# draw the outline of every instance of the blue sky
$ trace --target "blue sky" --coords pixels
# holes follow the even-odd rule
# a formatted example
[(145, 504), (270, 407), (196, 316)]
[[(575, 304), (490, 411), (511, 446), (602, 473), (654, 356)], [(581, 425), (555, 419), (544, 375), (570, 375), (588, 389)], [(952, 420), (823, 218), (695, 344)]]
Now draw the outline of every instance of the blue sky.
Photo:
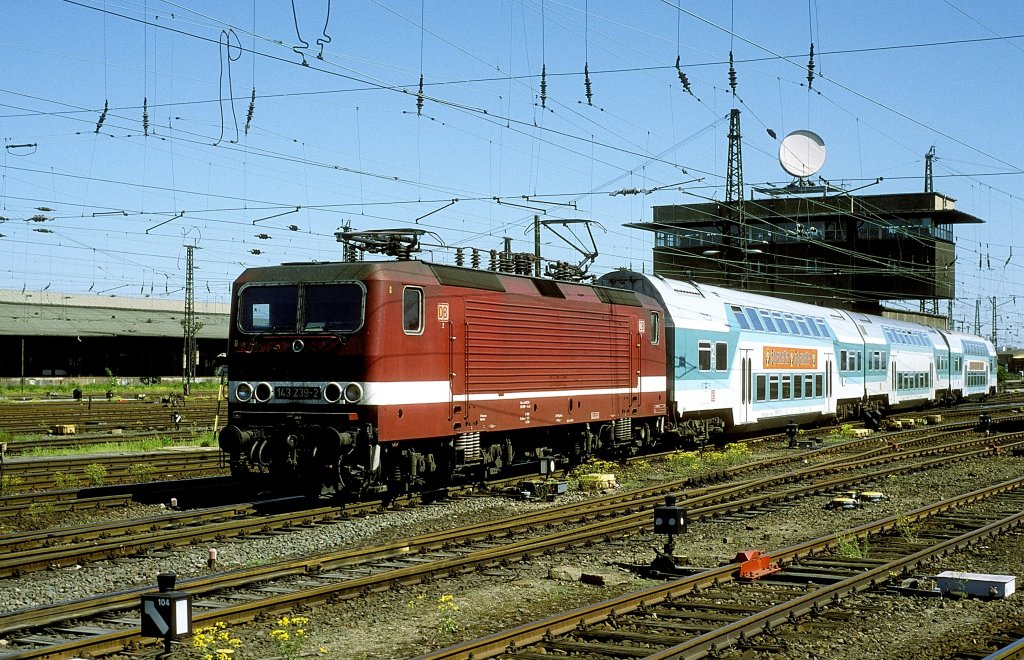
[[(230, 282), (245, 266), (341, 258), (336, 230), (419, 227), (433, 233), (426, 258), (451, 262), (441, 245), (495, 249), (509, 236), (516, 251), (532, 251), (532, 217), (594, 219), (599, 253), (592, 274), (623, 266), (650, 270), (652, 234), (622, 227), (624, 223), (651, 221), (651, 206), (723, 199), (729, 110), (742, 110), (744, 183), (749, 187), (790, 183), (777, 162), (779, 139), (793, 130), (810, 129), (824, 138), (828, 155), (819, 176), (851, 189), (884, 178), (864, 193), (922, 191), (925, 153), (935, 146), (935, 188), (987, 224), (957, 228), (957, 320), (972, 326), (979, 298), (983, 334), (991, 333), (992, 297), (996, 297), (1000, 343), (1024, 344), (1018, 329), (1024, 309), (1024, 240), (1017, 228), (1024, 218), (1024, 95), (1019, 71), (1024, 63), (1024, 14), (1017, 3), (955, 0), (908, 2), (710, 2), (582, 0), (348, 1), (290, 0), (234, 2), (93, 0), (0, 3), (0, 139), (0, 288), (182, 299), (186, 245), (195, 245), (197, 299), (227, 302)], [(545, 229), (544, 257), (577, 262), (581, 256)], [(814, 42), (816, 78), (807, 89), (808, 49)], [(675, 66), (677, 54), (693, 93), (683, 90)], [(729, 51), (735, 59), (736, 94), (729, 88)], [(636, 195), (610, 195), (631, 188), (657, 191)], [(422, 111), (416, 107), (420, 75), (424, 81)], [(586, 97), (585, 66), (593, 95)]]

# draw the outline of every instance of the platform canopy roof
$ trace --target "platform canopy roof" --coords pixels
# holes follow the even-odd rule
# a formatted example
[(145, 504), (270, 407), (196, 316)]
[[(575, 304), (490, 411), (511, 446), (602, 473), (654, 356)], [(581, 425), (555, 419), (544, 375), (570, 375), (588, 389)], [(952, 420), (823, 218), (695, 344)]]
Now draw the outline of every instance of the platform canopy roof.
[[(160, 337), (183, 337), (184, 301), (113, 296), (66, 294), (60, 292), (0, 290), (0, 336), (108, 337), (115, 336)], [(229, 308), (228, 304), (196, 302), (195, 307), (196, 320), (200, 325), (196, 337), (204, 339), (227, 338), (229, 322)]]

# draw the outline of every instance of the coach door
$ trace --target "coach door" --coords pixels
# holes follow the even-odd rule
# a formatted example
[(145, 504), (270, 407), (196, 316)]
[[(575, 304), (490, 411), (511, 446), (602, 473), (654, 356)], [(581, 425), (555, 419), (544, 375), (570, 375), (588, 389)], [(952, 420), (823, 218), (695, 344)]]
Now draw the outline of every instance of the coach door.
[(740, 416), (739, 423), (743, 424), (751, 422), (753, 418), (752, 409), (754, 395), (753, 390), (753, 383), (751, 349), (740, 349), (741, 355), (740, 361), (741, 363), (741, 395)]
[[(449, 397), (449, 420), (457, 431), (468, 416), (469, 390), (468, 386), (469, 368), (465, 358), (469, 339), (470, 326), (468, 316), (464, 311), (456, 310), (456, 316), (453, 317), (450, 302), (438, 303), (437, 319), (442, 331), (447, 337), (447, 372), (449, 383), (448, 389)], [(458, 322), (458, 314), (464, 317), (461, 323)]]
[(629, 394), (630, 400), (628, 404), (628, 408), (635, 408), (639, 405), (641, 376), (641, 370), (642, 342), (646, 334), (646, 323), (644, 317), (630, 317), (627, 322), (631, 325), (629, 335)]
[(825, 359), (824, 392), (827, 413), (834, 413), (836, 410), (836, 404), (834, 390), (834, 373), (835, 369), (834, 358), (834, 354), (827, 352), (824, 355)]

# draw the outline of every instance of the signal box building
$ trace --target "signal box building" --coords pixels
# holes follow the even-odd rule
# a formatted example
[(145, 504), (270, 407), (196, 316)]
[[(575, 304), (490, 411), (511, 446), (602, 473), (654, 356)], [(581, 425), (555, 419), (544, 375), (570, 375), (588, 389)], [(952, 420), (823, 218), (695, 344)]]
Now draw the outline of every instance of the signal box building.
[(932, 192), (922, 193), (855, 196), (847, 194), (824, 196), (791, 196), (744, 200), (741, 211), (737, 202), (662, 206), (653, 208), (653, 222), (628, 225), (656, 233), (653, 257), (656, 274), (880, 315), (884, 300), (934, 300), (955, 298), (955, 262), (954, 225), (984, 222), (979, 218), (957, 210), (953, 198)]

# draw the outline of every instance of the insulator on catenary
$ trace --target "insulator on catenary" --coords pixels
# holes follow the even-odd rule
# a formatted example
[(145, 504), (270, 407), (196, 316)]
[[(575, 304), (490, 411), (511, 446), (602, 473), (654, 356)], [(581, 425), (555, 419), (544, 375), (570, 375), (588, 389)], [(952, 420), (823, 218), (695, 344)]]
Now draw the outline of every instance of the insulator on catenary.
[(737, 78), (736, 71), (734, 65), (734, 60), (732, 50), (729, 53), (729, 84), (732, 90), (734, 95), (736, 91), (737, 82)]
[(143, 115), (143, 125), (144, 135), (148, 137), (149, 131), (148, 101), (144, 96)]
[(680, 62), (680, 56), (677, 55), (675, 66), (681, 84), (685, 92), (689, 93), (691, 96), (693, 94), (688, 77), (685, 72), (681, 69)]
[(253, 87), (245, 125), (244, 132), (247, 136), (254, 114), (254, 108), (256, 93), (255, 87)]
[(592, 105), (592, 86), (591, 81), (589, 75), (589, 68), (588, 63), (585, 63), (584, 74), (585, 72), (585, 96), (586, 96), (588, 105)]
[(514, 265), (515, 273), (521, 275), (530, 275), (533, 270), (534, 255), (527, 253), (514, 253)]
[(542, 71), (540, 87), (540, 94), (541, 104), (542, 108), (546, 108), (547, 91), (546, 70), (546, 65), (542, 65)]
[(95, 133), (98, 133), (105, 121), (106, 117), (108, 113), (108, 100), (105, 99), (104, 108), (100, 116), (96, 126)]
[(464, 256), (463, 248), (457, 247), (455, 254), (455, 261), (456, 265), (461, 267), (464, 266), (465, 261)]
[(808, 88), (811, 89), (813, 84), (814, 72), (815, 65), (814, 64), (814, 48), (813, 41), (810, 45), (809, 62), (808, 61), (807, 72)]
[(473, 248), (471, 254), (471, 266), (475, 269), (479, 269), (481, 265), (481, 257), (478, 249)]
[(492, 248), (489, 252), (489, 263), (488, 270), (493, 271), (498, 271), (498, 251)]
[(419, 81), (419, 87), (417, 95), (417, 116), (422, 115), (422, 111), (424, 103), (424, 96), (423, 89), (424, 77), (421, 73)]

